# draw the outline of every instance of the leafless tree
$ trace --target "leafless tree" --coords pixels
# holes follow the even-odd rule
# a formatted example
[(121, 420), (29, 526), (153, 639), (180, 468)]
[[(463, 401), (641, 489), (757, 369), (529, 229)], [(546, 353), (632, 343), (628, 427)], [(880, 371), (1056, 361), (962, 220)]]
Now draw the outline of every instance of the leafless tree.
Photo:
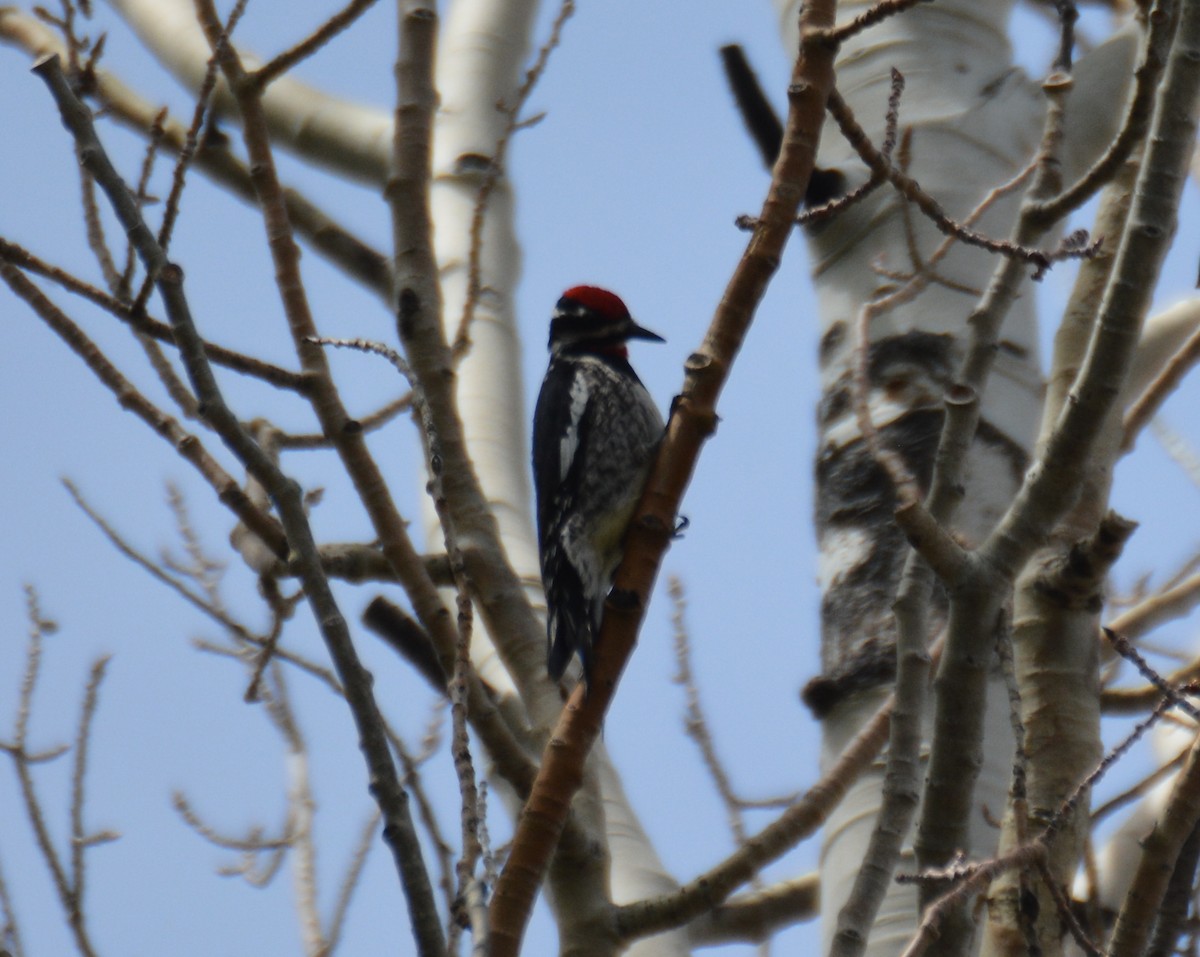
[[(822, 952), (838, 954), (1170, 953), (1194, 934), (1199, 805), (1194, 648), (1172, 671), (1136, 647), (1155, 626), (1188, 613), (1200, 594), (1194, 560), (1117, 608), (1106, 582), (1136, 524), (1109, 508), (1114, 468), (1200, 356), (1198, 299), (1151, 314), (1163, 262), (1175, 239), (1200, 109), (1200, 3), (1154, 0), (1111, 11), (1114, 28), (1077, 56), (1075, 3), (1033, 4), (1059, 37), (1055, 60), (1036, 81), (1013, 65), (1009, 2), (776, 0), (786, 48), (796, 54), (781, 120), (736, 48), (723, 51), (731, 86), (772, 178), (704, 337), (691, 348), (655, 467), (630, 530), (616, 588), (635, 599), (609, 602), (589, 686), (547, 680), (513, 294), (519, 267), (508, 146), (532, 118), (527, 104), (575, 10), (564, 0), (539, 47), (536, 2), (400, 0), (391, 113), (339, 100), (292, 75), (374, 5), (352, 0), (291, 47), (259, 61), (237, 39), (245, 1), (222, 13), (211, 0), (111, 0), (103, 12), (80, 0), (61, 0), (57, 9), (0, 7), (0, 39), (28, 54), (79, 160), (83, 219), (99, 282), (8, 236), (0, 238), (0, 279), (50, 329), (118, 403), (171, 445), (231, 516), (230, 553), (215, 557), (185, 495), (171, 492), (179, 552), (149, 556), (70, 484), (70, 495), (117, 549), (220, 628), (198, 648), (244, 667), (246, 700), (260, 706), (287, 759), (283, 824), (237, 832), (217, 825), (182, 791), (173, 802), (184, 825), (237, 859), (225, 869), (254, 886), (290, 872), (304, 953), (335, 951), (377, 834), (391, 854), (416, 953), (518, 954), (536, 895), (545, 888), (564, 954), (676, 954), (731, 941), (768, 945), (781, 930), (819, 915)], [(778, 800), (747, 801), (720, 760), (691, 663), (682, 585), (672, 583), (686, 722), (728, 815), (735, 851), (701, 874), (673, 875), (662, 863), (600, 739), (622, 675), (726, 384), (789, 239), (807, 237), (817, 301), (820, 369), (816, 503), (822, 606), (819, 674), (802, 692), (820, 727), (824, 760)], [(45, 749), (29, 737), (50, 621), (30, 588), (26, 663), (4, 748), (15, 768), (24, 812), (79, 953), (99, 953), (85, 895), (90, 849), (118, 835), (85, 825), (87, 772), (100, 773), (91, 743), (106, 661), (91, 669), (73, 744)], [(172, 251), (187, 186), (199, 173), (257, 208), (287, 336), (254, 349), (222, 346), (195, 307), (190, 265)], [(292, 685), (315, 681), (349, 709), (373, 803), (340, 871), (318, 865), (316, 766)], [(377, 251), (338, 215), (285, 183), (281, 153), (379, 189), (391, 219), (391, 250)], [(194, 95), (193, 115), (178, 118), (123, 82), (102, 30), (116, 16)], [(334, 336), (316, 319), (299, 259), (311, 248), (394, 320)], [(401, 415), (412, 418), (427, 497), (419, 536), (370, 438)], [(323, 455), (370, 531), (349, 542), (325, 534), (319, 493), (301, 485), (301, 453)], [(1034, 284), (1068, 259), (1079, 266), (1043, 377)], [(84, 310), (118, 321), (140, 347), (155, 377), (150, 386), (77, 317)], [(425, 685), (439, 700), (420, 744), (409, 743), (389, 718), (389, 703)], [(1110, 785), (1110, 771), (1152, 727), (1163, 750), (1154, 772), (1135, 787)], [(351, 411), (352, 369), (369, 362), (395, 380), (394, 396), (366, 414)], [(59, 838), (37, 776), (69, 754), (68, 839)], [(765, 867), (821, 832), (821, 873), (768, 878)], [(0, 873), (5, 949), (27, 953), (11, 874)], [(406, 662), (396, 687), (372, 677), (362, 655), (378, 638)], [(120, 126), (146, 141), (141, 169), (118, 169), (106, 142)], [(231, 562), (254, 577), (260, 604), (230, 602), (224, 571)], [(244, 397), (243, 381), (277, 390), (287, 411), (264, 419)], [(1125, 742), (1104, 741), (1104, 710), (1140, 716)], [(295, 620), (312, 621), (323, 640), (319, 656), (286, 640)], [(513, 840), (493, 846), (494, 793), (508, 810)], [(453, 776), (458, 806), (431, 797), (429, 774)], [(1101, 842), (1098, 822), (1132, 802), (1125, 826)], [(1070, 231), (1066, 219), (1097, 196), (1094, 225)], [(779, 643), (796, 661), (812, 652), (784, 633)], [(372, 597), (359, 622), (345, 610), (358, 594)], [(1138, 683), (1116, 688), (1124, 660)], [(1100, 782), (1118, 794), (1091, 808)]]

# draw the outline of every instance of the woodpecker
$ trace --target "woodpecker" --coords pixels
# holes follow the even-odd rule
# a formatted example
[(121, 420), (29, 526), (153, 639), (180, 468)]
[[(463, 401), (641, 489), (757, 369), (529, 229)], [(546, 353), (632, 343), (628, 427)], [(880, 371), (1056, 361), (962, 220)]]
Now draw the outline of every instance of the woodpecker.
[(627, 343), (631, 338), (662, 342), (662, 337), (636, 324), (622, 300), (612, 293), (589, 285), (569, 288), (558, 301), (549, 329), (550, 361), (535, 408), (532, 451), (542, 576), (547, 602), (548, 674), (558, 681), (575, 653), (581, 658), (585, 686), (590, 678), (593, 645), (600, 627), (604, 604), (623, 553), (623, 539), (665, 428), (661, 414), (628, 361)]

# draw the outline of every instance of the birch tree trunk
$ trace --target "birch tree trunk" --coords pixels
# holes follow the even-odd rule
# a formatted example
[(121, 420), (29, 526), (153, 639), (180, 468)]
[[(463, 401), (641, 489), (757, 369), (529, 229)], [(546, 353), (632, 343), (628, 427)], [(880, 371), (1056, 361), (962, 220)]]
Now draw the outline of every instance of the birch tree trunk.
[[(806, 687), (805, 698), (822, 722), (824, 764), (829, 767), (888, 695), (896, 676), (897, 595), (909, 553), (906, 537), (891, 517), (902, 500), (864, 425), (878, 431), (878, 443), (928, 495), (948, 398), (964, 379), (981, 297), (997, 267), (994, 255), (959, 244), (941, 259), (942, 235), (894, 190), (886, 187), (808, 233), (819, 311), (822, 390), (816, 509), (822, 595), (821, 674)], [(916, 6), (843, 43), (838, 60), (838, 89), (877, 148), (883, 141), (892, 69), (903, 77), (897, 162), (952, 217), (993, 238), (1011, 235), (1025, 186), (985, 202), (989, 192), (1028, 168), (1039, 146), (1046, 103), (1035, 83), (1014, 67), (1008, 37), (1012, 4), (948, 3)], [(948, 519), (955, 538), (968, 547), (978, 546), (1013, 500), (1030, 460), (1043, 401), (1033, 289), (1027, 271), (1020, 288), (1008, 290), (1009, 308), (995, 347), (995, 362), (980, 398), (980, 418)], [(822, 952), (856, 953), (866, 942), (839, 932), (863, 917), (842, 912), (857, 886), (888, 785), (886, 752), (854, 787), (826, 825), (821, 862)], [(1112, 111), (1095, 107), (1120, 100), (1132, 71), (1136, 40), (1131, 34), (1117, 36), (1080, 65), (1069, 107), (1062, 161), (1068, 183), (1093, 160), (1116, 129)], [(983, 746), (963, 850), (974, 861), (994, 855), (998, 835), (988, 817), (1005, 805), (1014, 755), (1010, 707), (1002, 677), (993, 663), (981, 716)], [(911, 938), (920, 915), (917, 887), (884, 879), (887, 887), (864, 952), (891, 956)], [(842, 174), (846, 194), (869, 179), (861, 160), (831, 119), (822, 140), (821, 167)], [(921, 642), (928, 643), (946, 627), (947, 604), (941, 586), (922, 585), (927, 605)], [(926, 777), (931, 711), (918, 700), (909, 720), (920, 732), (922, 762), (913, 780)], [(778, 3), (785, 45), (795, 44), (796, 3)], [(918, 868), (909, 831), (896, 869), (911, 872)], [(840, 3), (839, 22), (847, 22), (872, 4)], [(912, 822), (917, 792), (900, 795)], [(894, 295), (919, 275), (915, 295)]]

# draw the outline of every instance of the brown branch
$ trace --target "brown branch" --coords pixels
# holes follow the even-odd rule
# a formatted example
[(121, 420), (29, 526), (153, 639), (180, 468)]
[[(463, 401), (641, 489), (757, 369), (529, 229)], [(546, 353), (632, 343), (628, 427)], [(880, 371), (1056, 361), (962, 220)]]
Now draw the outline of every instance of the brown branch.
[(885, 179), (872, 174), (866, 181), (851, 191), (817, 206), (810, 207), (799, 214), (796, 221), (801, 225), (810, 226), (828, 221), (868, 197), (884, 183)]
[(879, 0), (874, 5), (848, 22), (838, 27), (830, 27), (818, 32), (815, 39), (836, 46), (856, 35), (892, 16), (899, 14), (923, 2), (930, 2), (930, 0)]
[(5, 259), (0, 259), (0, 276), (68, 346), (82, 358), (92, 372), (114, 395), (123, 408), (134, 413), (175, 448), (184, 459), (194, 466), (216, 492), (218, 500), (228, 507), (280, 558), (289, 553), (285, 536), (274, 519), (254, 507), (236, 482), (207, 451), (197, 437), (183, 429), (175, 419), (160, 410), (141, 394), (107, 359), (95, 344), (73, 323), (28, 279)]
[[(346, 699), (356, 723), (373, 793), (384, 818), (384, 837), (390, 846), (410, 912), (412, 931), (418, 951), (427, 957), (443, 952), (444, 941), (429, 876), (419, 844), (406, 793), (397, 774), (369, 674), (364, 670), (321, 565), (299, 491), (273, 464), (225, 408), (204, 358), (184, 351), (185, 359), (197, 359), (193, 374), (208, 380), (205, 391), (216, 405), (212, 418), (221, 420), (227, 442), (237, 449), (270, 495), (289, 532), (289, 542), (302, 560), (301, 577), (307, 598), (346, 691)], [(261, 96), (223, 30), (212, 0), (196, 0), (197, 16), (238, 105), (253, 183), (260, 207), (286, 318), (303, 368), (313, 376), (312, 404), (326, 434), (339, 436), (338, 451), (380, 535), (385, 552), (399, 575), (413, 568), (413, 549), (376, 466), (360, 434), (348, 426), (349, 418), (336, 391), (322, 348), (310, 341), (316, 332), (299, 268), (300, 253), (293, 236), (282, 186), (278, 180)], [(410, 593), (419, 612), (430, 614), (431, 587), (424, 602), (418, 599), (428, 579), (421, 575)], [(181, 316), (175, 329), (194, 336), (194, 327)]]
[(789, 91), (790, 110), (784, 144), (755, 232), (729, 283), (702, 345), (687, 359), (684, 386), (675, 403), (662, 446), (626, 538), (626, 554), (615, 578), (614, 593), (606, 606), (588, 693), (579, 685), (567, 702), (544, 757), (536, 784), (520, 818), (509, 859), (497, 885), (490, 909), (494, 957), (515, 957), (542, 876), (562, 830), (572, 797), (582, 783), (585, 760), (600, 731), (624, 666), (632, 651), (652, 586), (673, 531), (679, 504), (694, 470), (702, 444), (716, 427), (716, 402), (752, 320), (753, 313), (779, 263), (813, 167), (824, 109), (833, 86), (833, 50), (808, 38), (810, 29), (832, 25), (835, 2), (827, 0), (806, 5), (802, 23), (802, 42)]
[[(390, 269), (386, 258), (295, 190), (284, 189), (284, 198), (290, 219), (298, 231), (314, 249), (347, 274), (383, 298), (387, 297), (391, 284)], [(91, 92), (100, 102), (106, 115), (145, 136), (151, 128), (159, 107), (145, 100), (107, 71), (94, 69)], [(223, 146), (219, 138), (199, 145), (195, 164), (213, 180), (241, 198), (253, 202), (255, 194), (248, 167)], [(67, 51), (61, 42), (41, 24), (15, 7), (0, 7), (0, 40), (16, 44), (36, 57), (53, 53), (65, 56)], [(168, 120), (164, 128), (164, 145), (177, 152), (185, 148), (188, 129), (175, 120)]]
[(1107, 952), (1115, 957), (1128, 957), (1142, 954), (1158, 916), (1181, 850), (1195, 830), (1200, 819), (1200, 743), (1194, 743), (1178, 776), (1168, 802), (1159, 816), (1151, 833), (1141, 841), (1142, 853), (1116, 921)]
[(1175, 390), (1187, 374), (1200, 360), (1200, 329), (1190, 336), (1126, 412), (1122, 425), (1123, 431), (1122, 450), (1130, 450), (1141, 431), (1160, 409), (1165, 401)]
[(346, 29), (378, 0), (352, 0), (344, 8), (333, 15), (309, 36), (286, 51), (280, 54), (250, 74), (251, 79), (258, 85), (260, 93), (274, 80), (303, 60), (316, 52), (338, 34)]
[(1103, 957), (1103, 951), (1090, 937), (1075, 915), (1072, 904), (1065, 891), (1055, 880), (1045, 860), (1038, 860), (1037, 865), (1040, 876), (1055, 902), (1056, 910), (1060, 920), (1067, 928), (1078, 945), (1088, 957)]
[(202, 838), (216, 847), (227, 850), (256, 853), (287, 849), (291, 844), (294, 836), (287, 828), (277, 837), (263, 836), (261, 828), (253, 827), (246, 836), (237, 836), (221, 833), (204, 821), (182, 792), (176, 791), (172, 796), (172, 806), (186, 824)]
[(1109, 628), (1101, 628), (1104, 634), (1119, 655), (1132, 663), (1147, 681), (1156, 688), (1164, 701), (1181, 710), (1195, 721), (1200, 723), (1200, 708), (1192, 704), (1179, 690), (1160, 675), (1132, 645), (1125, 637)]
[(1075, 43), (1075, 24), (1079, 16), (1078, 10), (1075, 3), (1070, 0), (1055, 0), (1060, 23), (1060, 43), (1058, 55), (1053, 65), (1054, 69), (1070, 72), (1072, 68), (1072, 62)]
[[(798, 222), (803, 225), (813, 225), (833, 218), (864, 199), (886, 181), (886, 176), (873, 169), (867, 181), (848, 193), (819, 206), (809, 208), (798, 217)], [(895, 147), (898, 135), (899, 103), (904, 86), (904, 77), (894, 67), (891, 72), (891, 88), (885, 120), (885, 135), (880, 154), (884, 162), (890, 165), (892, 153)], [(902, 156), (901, 169), (906, 166)], [(914, 248), (910, 239), (910, 251)]]
[(121, 274), (117, 269), (108, 246), (106, 237), (95, 196), (94, 181), (84, 165), (77, 148), (81, 194), (81, 202), (86, 230), (87, 244), (98, 264), (105, 282), (110, 291), (115, 291), (121, 284)]
[[(135, 194), (136, 201), (143, 207), (150, 201), (149, 186), (163, 137), (163, 126), (168, 115), (168, 110), (164, 107), (157, 114), (152, 125), (144, 153), (142, 166)], [(124, 266), (117, 288), (113, 289), (114, 295), (121, 300), (128, 300), (138, 260), (133, 244), (127, 241)]]
[[(207, 422), (267, 490), (284, 524), (288, 544), (298, 557), (305, 594), (342, 681), (348, 704), (357, 726), (373, 792), (385, 819), (384, 834), (390, 845), (414, 914), (414, 932), (420, 934), (422, 953), (441, 953), (441, 930), (404, 791), (398, 778), (368, 674), (360, 663), (345, 623), (320, 565), (299, 486), (276, 467), (227, 406), (206, 358), (183, 291), (181, 269), (168, 261), (96, 137), (90, 114), (70, 89), (56, 55), (40, 59), (35, 69), (55, 98), (65, 123), (82, 147), (80, 151), (93, 175), (105, 190), (120, 221), (137, 246), (147, 272), (155, 275), (182, 357)], [(261, 105), (252, 93), (239, 99), (256, 180), (275, 202), (262, 201), (269, 221), (276, 210), (283, 216), (282, 228), (271, 231), (273, 254), (284, 244), (290, 245), (290, 235), (266, 141)], [(203, 24), (234, 90), (245, 92), (244, 75), (209, 0), (196, 0)], [(306, 309), (298, 280), (296, 254), (292, 246), (291, 258), (276, 263), (290, 320)], [(320, 348), (314, 345), (302, 351), (306, 368), (321, 367)]]
[[(499, 711), (494, 698), (475, 674), (471, 673), (467, 713), (472, 725), (486, 749), (495, 773), (509, 784), (520, 797), (528, 797), (537, 769), (523, 743), (517, 739)], [(416, 630), (418, 626), (402, 611), (383, 598), (375, 598), (363, 614), (364, 625), (374, 632), (418, 670), (435, 690), (445, 694), (447, 682), (446, 676), (425, 634)], [(577, 826), (569, 823), (563, 840), (577, 846), (585, 842), (585, 837)]]
[(684, 731), (697, 745), (704, 765), (724, 806), (735, 846), (744, 846), (746, 835), (742, 803), (735, 792), (728, 772), (717, 751), (708, 720), (701, 701), (699, 688), (691, 664), (691, 642), (685, 617), (686, 597), (681, 579), (670, 575), (668, 591), (675, 608), (672, 618), (675, 632), (674, 644), (678, 671), (673, 680), (684, 688), (685, 708)]
[[(137, 311), (136, 305), (132, 306), (79, 279), (61, 268), (48, 263), (16, 244), (0, 238), (0, 258), (29, 272), (45, 277), (65, 289), (98, 306), (129, 325), (134, 332), (174, 345), (173, 334), (169, 325)], [(214, 363), (261, 380), (273, 386), (303, 393), (307, 388), (305, 376), (204, 340), (204, 347), (207, 355)]]
[[(71, 480), (63, 479), (63, 484), (77, 505), (119, 552), (225, 629), (236, 639), (258, 648), (263, 648), (264, 639), (252, 633), (209, 598), (195, 593), (187, 585), (170, 574), (160, 565), (141, 553), (122, 537), (88, 502)], [(278, 655), (324, 683), (340, 696), (344, 693), (331, 672), (301, 657), (279, 650)], [(204, 650), (217, 650), (205, 646)]]
[[(453, 518), (447, 506), (444, 481), (443, 455), (435, 421), (422, 389), (399, 354), (368, 343), (352, 342), (353, 346), (385, 354), (410, 383), (413, 404), (424, 430), (424, 442), (430, 465), (429, 491), (435, 505), (454, 583), (458, 631), (453, 668), (447, 688), (451, 704), (452, 735), (451, 754), (460, 792), (460, 822), (461, 852), (455, 867), (457, 883), (446, 942), (448, 953), (456, 953), (463, 923), (471, 926), (476, 945), (487, 936), (486, 923), (479, 919), (479, 890), (475, 872), (483, 852), (479, 831), (484, 821), (468, 728), (470, 690), (480, 682), (472, 664), (470, 650), (474, 619), (465, 560)], [(342, 345), (335, 340), (322, 340), (326, 344)]]
[[(76, 868), (77, 856), (82, 854), (82, 847), (71, 846), (70, 863), (66, 865), (54, 845), (30, 768), (37, 759), (45, 760), (46, 756), (31, 754), (27, 749), (28, 727), (32, 712), (32, 698), (39, 676), (44, 637), (56, 630), (56, 624), (42, 616), (36, 591), (30, 586), (25, 586), (29, 637), (25, 668), (20, 685), (12, 742), (0, 742), (0, 749), (8, 754), (13, 761), (23, 804), (40, 854), (49, 872), (76, 946), (83, 957), (97, 957), (86, 926), (86, 917), (79, 894), (81, 888), (82, 862)], [(82, 810), (82, 759), (77, 758), (77, 770), (74, 780), (71, 813), (72, 830)], [(87, 702), (89, 695), (85, 692), (83, 715), (76, 745), (85, 743), (85, 731), (90, 725), (90, 712), (95, 708)], [(66, 749), (55, 749), (54, 757), (64, 754)]]
[[(543, 741), (562, 704), (557, 688), (545, 678), (544, 629), (531, 608), (526, 585), (513, 569), (500, 538), (496, 516), (480, 484), (466, 441), (458, 406), (454, 359), (445, 339), (443, 305), (433, 244), (429, 194), (432, 172), (432, 123), (437, 100), (433, 79), (436, 15), (432, 3), (413, 0), (405, 7), (397, 69), (397, 89), (393, 168), (385, 194), (392, 211), (395, 284), (393, 306), (398, 335), (413, 373), (425, 397), (441, 450), (442, 480), (448, 511), (461, 538), (472, 542), (478, 561), (470, 570), (472, 592), (488, 634), (517, 689), (539, 742)], [(448, 674), (453, 668), (453, 638), (438, 649)]]
[(198, 419), (198, 403), (173, 367), (158, 343), (148, 336), (138, 335), (137, 339), (149, 363), (167, 394), (186, 419)]
[[(387, 557), (377, 545), (361, 543), (327, 543), (319, 546), (319, 553), (327, 573), (332, 577), (355, 583), (371, 581), (396, 582), (398, 578)], [(429, 578), (438, 587), (450, 585), (452, 581), (447, 558), (443, 555), (435, 554), (422, 557), (421, 561)], [(281, 561), (277, 566), (269, 569), (271, 573), (281, 577), (295, 575), (295, 570)]]
[(370, 851), (375, 845), (376, 834), (380, 824), (378, 809), (373, 809), (365, 822), (339, 887), (337, 896), (331, 912), (326, 935), (326, 953), (333, 954), (340, 942), (351, 899), (360, 882)]
[(401, 608), (382, 596), (378, 596), (369, 603), (362, 615), (362, 623), (377, 635), (402, 657), (440, 694), (447, 694), (448, 678), (443, 669), (428, 635), (411, 616)]
[[(365, 416), (355, 420), (364, 435), (384, 427), (402, 413), (412, 409), (412, 392), (406, 392)], [(325, 449), (333, 446), (333, 441), (322, 433), (281, 433), (277, 438), (280, 449), (305, 450)]]
[(1038, 278), (1058, 258), (1083, 258), (1093, 254), (1098, 247), (1094, 244), (1090, 246), (1049, 251), (1031, 248), (1009, 240), (993, 239), (963, 225), (949, 216), (935, 199), (922, 189), (918, 182), (890, 163), (880, 150), (876, 149), (842, 97), (835, 90), (830, 93), (828, 108), (848, 142), (867, 165), (873, 175), (888, 180), (904, 198), (915, 205), (944, 234), (953, 236), (963, 243), (1031, 264), (1035, 267), (1034, 278)]
[(719, 907), (693, 921), (688, 927), (688, 939), (693, 945), (712, 946), (717, 944), (742, 942), (765, 943), (779, 930), (817, 917), (819, 910), (819, 874), (812, 873), (794, 878), (728, 900)]
[[(215, 58), (210, 58), (198, 91), (191, 124), (188, 128), (177, 156), (172, 175), (172, 184), (165, 204), (164, 211), (158, 234), (158, 241), (164, 251), (168, 250), (179, 213), (182, 196), (188, 170), (195, 159), (217, 78), (217, 67)], [(147, 274), (134, 303), (134, 313), (143, 313), (153, 289), (155, 277)], [(156, 121), (159, 141), (164, 137), (167, 115), (165, 110)]]
[(747, 882), (765, 865), (778, 859), (819, 828), (858, 778), (872, 763), (888, 739), (895, 697), (889, 696), (844, 749), (833, 766), (789, 808), (720, 864), (695, 878), (676, 892), (622, 906), (616, 909), (615, 922), (620, 939), (628, 941), (684, 925), (723, 903), (737, 887)]
[[(1163, 623), (1189, 614), (1200, 602), (1200, 574), (1190, 577), (1174, 587), (1151, 596), (1112, 620), (1107, 630), (1135, 639)], [(1127, 713), (1153, 707), (1161, 696), (1159, 689), (1152, 685), (1141, 688), (1125, 689), (1108, 689), (1102, 692), (1102, 707), (1105, 713)], [(1200, 677), (1200, 661), (1193, 661), (1168, 675), (1166, 680), (1169, 685), (1177, 687)]]
[(1102, 186), (1111, 180), (1138, 144), (1143, 141), (1153, 115), (1154, 97), (1164, 65), (1171, 38), (1173, 16), (1160, 4), (1156, 4), (1148, 17), (1149, 29), (1145, 44), (1145, 56), (1135, 73), (1135, 86), (1122, 127), (1104, 154), (1074, 184), (1055, 195), (1030, 206), (1026, 212), (1033, 220), (1047, 228), (1061, 220), (1088, 201)]
[[(1178, 770), (1186, 756), (1189, 748), (1185, 747), (1173, 758), (1143, 777), (1135, 784), (1110, 798), (1092, 810), (1090, 816), (1091, 825), (1093, 829), (1103, 820), (1133, 801), (1146, 795), (1158, 783)], [(1156, 692), (1156, 704), (1160, 704), (1162, 699)]]
[(105, 675), (110, 656), (104, 656), (93, 662), (84, 694), (74, 748), (74, 759), (71, 777), (70, 821), (71, 826), (70, 861), (72, 892), (72, 912), (69, 921), (82, 923), (84, 918), (84, 900), (86, 888), (85, 851), (95, 843), (93, 837), (85, 832), (83, 819), (85, 800), (85, 780), (90, 752), (91, 732), (99, 697), (99, 689)]

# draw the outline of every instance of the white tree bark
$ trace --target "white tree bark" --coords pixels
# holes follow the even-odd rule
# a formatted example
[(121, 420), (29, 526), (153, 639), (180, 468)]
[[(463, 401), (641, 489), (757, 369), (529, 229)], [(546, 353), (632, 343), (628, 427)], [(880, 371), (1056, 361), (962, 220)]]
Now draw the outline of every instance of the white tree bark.
[[(892, 602), (908, 547), (890, 519), (892, 491), (864, 441), (850, 398), (861, 349), (856, 329), (859, 309), (896, 283), (872, 268), (880, 260), (889, 271), (911, 273), (901, 201), (886, 186), (868, 201), (809, 237), (820, 307), (823, 403), (818, 471), (818, 506), (824, 602), (823, 671), (847, 678), (852, 688), (831, 707), (822, 726), (826, 763), (836, 757), (881, 696), (853, 690), (854, 672), (892, 653)], [(951, 3), (914, 9), (847, 43), (839, 61), (839, 88), (876, 144), (881, 141), (892, 66), (905, 75), (906, 87), (900, 110), (901, 128), (913, 128), (910, 174), (953, 216), (963, 220), (992, 187), (1009, 179), (1027, 163), (1039, 140), (1041, 103), (1029, 82), (1012, 72), (1006, 33), (1008, 6)], [(915, 474), (926, 479), (941, 418), (941, 400), (961, 360), (965, 320), (977, 296), (936, 284), (915, 299), (875, 319), (869, 331), (869, 409), (884, 442), (898, 446)], [(1011, 500), (1022, 475), (1041, 404), (1033, 296), (1022, 295), (1005, 328), (1001, 355), (983, 403), (985, 427), (973, 448), (966, 474), (967, 494), (954, 526), (968, 542), (978, 543)], [(875, 824), (881, 797), (883, 760), (861, 780), (827, 823), (822, 850), (822, 950), (827, 951)], [(1011, 737), (1003, 688), (994, 681), (989, 697), (987, 762), (979, 775), (976, 807), (1002, 808), (1011, 764)], [(878, 916), (867, 954), (893, 954), (916, 928), (917, 890), (893, 884)], [(995, 266), (993, 258), (979, 250), (957, 247), (937, 269), (964, 290), (982, 290)], [(866, 178), (860, 162), (832, 124), (826, 124), (819, 163), (843, 171), (851, 188)], [(1019, 195), (998, 202), (978, 224), (982, 233), (1006, 237), (1012, 225)], [(994, 851), (995, 833), (977, 813), (972, 821), (973, 857)], [(927, 258), (943, 238), (916, 214), (911, 219), (922, 258)], [(842, 4), (839, 16), (847, 20), (870, 4)], [(907, 844), (900, 868), (913, 868), (911, 844)]]
[[(471, 254), (471, 227), (482, 184), (508, 124), (500, 103), (512, 104), (527, 61), (537, 0), (503, 4), (488, 0), (462, 0), (452, 5), (442, 27), (436, 77), (441, 100), (435, 130), (434, 171), (431, 204), (436, 227), (435, 244), (441, 278), (447, 339), (456, 337), (467, 300)], [(515, 209), (510, 180), (501, 171), (488, 202), (478, 249), (479, 294), (469, 330), (470, 350), (459, 366), (458, 401), (469, 450), (485, 493), (497, 517), (510, 562), (525, 582), (532, 605), (544, 606), (532, 512), (526, 413), (522, 392), (523, 374), (514, 300), (521, 269), (519, 242), (515, 230)], [(496, 687), (511, 692), (513, 687), (485, 634), (479, 629), (472, 656), (482, 676)], [(440, 549), (443, 535), (431, 505), (425, 509), (427, 545)]]
[[(860, 362), (867, 373), (866, 405), (884, 446), (896, 450), (922, 487), (926, 487), (942, 418), (942, 398), (958, 372), (968, 334), (967, 318), (995, 268), (995, 256), (959, 244), (935, 267), (940, 278), (914, 298), (872, 318), (864, 345), (858, 323), (863, 305), (896, 289), (929, 259), (944, 237), (887, 185), (851, 210), (809, 231), (814, 280), (819, 298), (822, 390), (818, 460), (818, 528), (823, 605), (822, 676), (808, 687), (808, 700), (823, 717), (824, 764), (831, 763), (882, 699), (894, 667), (893, 601), (908, 545), (891, 519), (895, 490), (869, 449), (853, 405)], [(1008, 37), (1009, 3), (950, 2), (916, 6), (847, 41), (838, 55), (838, 88), (877, 148), (882, 142), (893, 67), (905, 78), (899, 129), (912, 137), (907, 172), (960, 223), (995, 188), (1026, 168), (1039, 144), (1045, 107), (1038, 89), (1013, 63)], [(1033, 290), (1027, 280), (1004, 323), (995, 365), (982, 397), (982, 419), (967, 462), (963, 503), (951, 524), (966, 545), (978, 544), (1008, 506), (1024, 474), (1041, 414), (1042, 396)], [(1064, 178), (1068, 183), (1094, 160), (1116, 130), (1119, 100), (1132, 72), (1138, 39), (1132, 32), (1115, 38), (1080, 65), (1065, 127)], [(826, 827), (822, 856), (822, 948), (827, 951), (879, 813), (884, 762), (882, 758), (835, 812)], [(969, 855), (975, 859), (994, 853), (996, 834), (981, 812), (1003, 808), (1011, 766), (1012, 740), (1004, 684), (995, 677), (988, 694), (983, 768), (976, 786)], [(916, 890), (892, 884), (865, 952), (891, 955), (915, 930), (918, 914)], [(850, 191), (868, 178), (862, 162), (831, 120), (823, 132), (819, 166), (843, 173)], [(993, 204), (974, 227), (990, 237), (1005, 238), (1011, 230), (1023, 192), (1017, 191)], [(776, 0), (785, 45), (796, 49), (797, 2)], [(839, 22), (845, 22), (872, 5), (864, 0), (839, 4)], [(935, 596), (932, 628), (942, 625), (944, 601)], [(911, 845), (907, 843), (900, 870), (912, 870)], [(910, 228), (920, 262), (909, 252)]]

